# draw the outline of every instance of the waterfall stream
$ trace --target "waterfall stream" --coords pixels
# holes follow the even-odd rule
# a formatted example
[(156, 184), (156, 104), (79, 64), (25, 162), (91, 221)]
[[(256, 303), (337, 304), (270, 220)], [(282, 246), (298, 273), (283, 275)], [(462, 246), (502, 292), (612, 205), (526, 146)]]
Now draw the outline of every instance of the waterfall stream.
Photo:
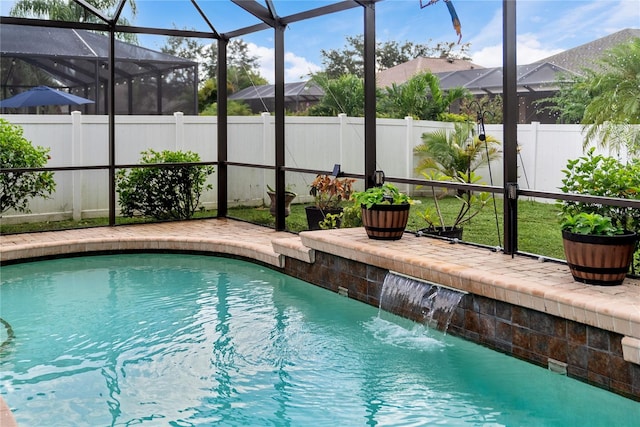
[(465, 294), (464, 292), (426, 282), (390, 271), (385, 277), (380, 297), (380, 309), (386, 311), (421, 322), (446, 333), (455, 309)]

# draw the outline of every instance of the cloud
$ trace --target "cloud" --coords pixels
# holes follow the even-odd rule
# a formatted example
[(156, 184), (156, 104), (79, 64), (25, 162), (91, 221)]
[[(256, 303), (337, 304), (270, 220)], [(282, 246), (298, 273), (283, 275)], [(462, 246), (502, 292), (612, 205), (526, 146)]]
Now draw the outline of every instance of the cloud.
[[(638, 0), (610, 0), (608, 1), (585, 1), (551, 2), (525, 1), (518, 3), (517, 64), (529, 64), (628, 27), (636, 27), (638, 12)], [(498, 67), (502, 65), (502, 32), (494, 30), (502, 27), (502, 10), (498, 8), (483, 29), (471, 38), (471, 50), (470, 55), (475, 63), (488, 67)]]
[[(516, 53), (518, 65), (530, 64), (563, 51), (563, 49), (553, 49), (545, 47), (538, 39), (538, 36), (534, 34), (524, 34), (517, 37)], [(502, 67), (503, 52), (502, 43), (498, 44), (485, 47), (472, 55), (472, 62), (487, 67)]]
[[(305, 58), (297, 55), (291, 52), (285, 52), (285, 81), (289, 83), (307, 80), (310, 73), (314, 73), (320, 71), (321, 67), (314, 63), (309, 61)], [(274, 75), (274, 49), (257, 45), (253, 43), (247, 43), (248, 51), (249, 55), (258, 57), (259, 71), (260, 75), (267, 79), (269, 83), (273, 84), (275, 80)]]

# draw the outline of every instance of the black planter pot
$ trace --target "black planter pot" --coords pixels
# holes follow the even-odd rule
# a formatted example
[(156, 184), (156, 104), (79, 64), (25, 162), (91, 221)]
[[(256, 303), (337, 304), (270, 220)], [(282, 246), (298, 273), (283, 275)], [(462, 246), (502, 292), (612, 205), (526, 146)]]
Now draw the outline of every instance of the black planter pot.
[(407, 225), (409, 214), (410, 204), (406, 204), (374, 205), (370, 208), (362, 205), (362, 221), (369, 238), (379, 240), (397, 240), (401, 238)]
[(427, 236), (434, 236), (461, 240), (463, 233), (463, 228), (459, 227), (434, 227), (430, 228), (423, 228), (418, 231), (418, 235)]
[(563, 230), (562, 233), (565, 256), (574, 280), (584, 283), (598, 285), (617, 285), (622, 284), (630, 267), (637, 242), (637, 234), (632, 232), (626, 234), (610, 236), (578, 234)]
[[(305, 209), (308, 225), (309, 230), (321, 230), (320, 223), (324, 221), (327, 214), (340, 215), (344, 209), (340, 208), (326, 208), (322, 209), (318, 207), (314, 206), (306, 206)], [(336, 222), (337, 227), (339, 228), (341, 223), (341, 218), (338, 218)]]

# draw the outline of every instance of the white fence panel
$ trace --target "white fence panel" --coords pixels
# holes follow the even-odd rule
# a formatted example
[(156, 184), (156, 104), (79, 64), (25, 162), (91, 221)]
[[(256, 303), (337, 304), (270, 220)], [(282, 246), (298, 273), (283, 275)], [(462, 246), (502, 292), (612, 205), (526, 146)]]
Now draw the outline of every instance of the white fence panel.
[[(286, 117), (285, 136), (285, 163), (288, 167), (318, 170), (332, 170), (334, 164), (340, 164), (343, 172), (364, 174), (364, 119), (340, 115), (336, 117)], [(217, 117), (187, 116), (177, 113), (172, 116), (116, 116), (116, 162), (120, 164), (135, 164), (140, 162), (140, 153), (145, 150), (185, 150), (197, 152), (203, 161), (217, 161)], [(68, 116), (26, 115), (5, 116), (10, 122), (23, 127), (25, 137), (35, 145), (50, 147), (49, 166), (106, 166), (109, 162), (107, 116), (84, 116), (75, 112)], [(518, 180), (521, 188), (545, 191), (558, 191), (567, 161), (583, 155), (583, 133), (580, 125), (544, 125), (534, 123), (518, 126)], [(51, 199), (33, 199), (30, 204), (33, 220), (106, 215), (108, 203), (108, 171), (55, 172), (57, 190)], [(423, 133), (454, 127), (451, 123), (407, 120), (377, 119), (376, 167), (390, 177), (421, 177), (414, 171), (418, 160), (412, 150), (421, 143)], [(232, 162), (275, 165), (275, 118), (267, 113), (261, 116), (228, 117), (228, 159)], [(259, 204), (266, 200), (266, 185), (274, 186), (274, 172), (269, 169), (229, 167), (229, 196), (230, 203), (245, 204)], [(299, 196), (298, 201), (309, 201), (308, 187), (313, 175), (287, 172), (286, 181)], [(503, 182), (503, 167), (501, 158), (491, 164), (491, 179), (488, 166), (482, 166), (477, 171), (485, 183), (501, 186)], [(202, 201), (206, 208), (215, 207), (217, 196), (216, 183), (217, 177), (215, 173), (209, 180), (215, 188), (203, 194)], [(486, 133), (503, 142), (503, 125), (486, 125)], [(29, 216), (6, 212), (2, 221), (22, 221)]]

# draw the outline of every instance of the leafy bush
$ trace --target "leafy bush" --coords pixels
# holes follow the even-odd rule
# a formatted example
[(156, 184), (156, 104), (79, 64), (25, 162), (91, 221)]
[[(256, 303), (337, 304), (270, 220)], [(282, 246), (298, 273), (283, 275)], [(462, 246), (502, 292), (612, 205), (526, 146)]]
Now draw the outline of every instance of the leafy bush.
[[(566, 168), (563, 172), (565, 176), (562, 180), (563, 186), (559, 188), (566, 193), (582, 194), (629, 199), (640, 199), (640, 160), (636, 159), (627, 163), (623, 163), (614, 158), (595, 154), (593, 147), (583, 156), (577, 159), (569, 160)], [(619, 227), (636, 232), (640, 232), (640, 210), (629, 207), (609, 206), (598, 203), (589, 203), (570, 201), (562, 201), (560, 204), (563, 215), (575, 215), (581, 212), (594, 213), (611, 218), (613, 226)]]
[(138, 216), (152, 217), (159, 220), (174, 219), (187, 219), (192, 217), (198, 208), (200, 197), (203, 191), (213, 188), (211, 184), (205, 186), (206, 178), (214, 172), (213, 166), (198, 165), (180, 166), (175, 163), (195, 163), (200, 161), (199, 155), (193, 152), (167, 151), (158, 152), (153, 150), (141, 152), (142, 157), (141, 164), (171, 163), (175, 165), (152, 167), (136, 168), (118, 171), (116, 179), (122, 215), (129, 217)]
[[(26, 213), (30, 212), (28, 206), (29, 198), (40, 197), (47, 198), (55, 189), (54, 172), (8, 172), (0, 174), (0, 214), (10, 209)], [(0, 168), (40, 168), (45, 166), (49, 158), (49, 149), (38, 146), (34, 147), (23, 135), (23, 130), (20, 126), (14, 125), (4, 119), (0, 118)]]
[[(565, 193), (586, 194), (627, 199), (640, 199), (640, 160), (636, 159), (623, 163), (614, 158), (594, 154), (595, 149), (591, 148), (585, 155), (577, 159), (568, 160), (567, 167), (563, 172), (565, 176), (562, 181), (563, 185), (560, 189)], [(598, 203), (589, 203), (570, 201), (560, 201), (560, 206), (563, 219), (583, 213), (600, 215), (611, 219), (612, 227), (640, 233), (640, 210), (631, 207), (609, 206)], [(634, 254), (634, 260), (632, 266), (632, 272), (640, 270), (640, 248)]]

